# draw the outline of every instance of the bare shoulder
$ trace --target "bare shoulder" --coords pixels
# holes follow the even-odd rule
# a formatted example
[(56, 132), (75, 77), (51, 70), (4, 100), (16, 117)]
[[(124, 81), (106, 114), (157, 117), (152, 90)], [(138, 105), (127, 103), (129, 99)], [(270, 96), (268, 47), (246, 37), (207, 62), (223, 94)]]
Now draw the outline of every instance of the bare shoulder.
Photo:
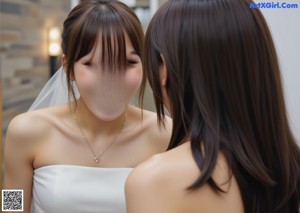
[(190, 164), (186, 164), (182, 159), (177, 159), (178, 154), (176, 150), (170, 150), (170, 151), (155, 155), (150, 158), (136, 167), (128, 177), (125, 185), (126, 197), (126, 201), (128, 213), (144, 212), (144, 209), (152, 209), (148, 212), (165, 213), (174, 213), (179, 212), (180, 206), (182, 202), (182, 197), (186, 189), (191, 183), (189, 179), (190, 174), (185, 171), (191, 171), (186, 166), (190, 167)]
[(38, 145), (51, 134), (53, 127), (54, 121), (58, 112), (60, 111), (60, 107), (55, 107), (53, 108), (48, 108), (24, 113), (19, 115), (12, 119), (7, 130), (6, 138), (4, 148), (4, 159), (5, 167), (4, 187), (8, 189), (24, 189), (24, 212), (29, 212), (31, 200), (32, 188), (32, 182), (35, 158)]
[(156, 184), (160, 185), (162, 181), (165, 174), (163, 168), (164, 167), (165, 167), (163, 159), (164, 159), (164, 154), (156, 154), (136, 167), (134, 169), (130, 174), (127, 179), (126, 184), (127, 187), (128, 185), (128, 189), (135, 189), (143, 190), (143, 187), (146, 191), (147, 190), (147, 188), (154, 190), (153, 186), (158, 185)]
[(163, 128), (159, 128), (157, 120), (157, 114), (154, 112), (136, 107), (131, 105), (130, 108), (135, 114), (137, 114), (142, 117), (142, 121), (143, 125), (150, 125), (155, 128), (152, 128), (157, 131), (165, 131), (170, 132), (172, 129), (172, 120), (169, 116), (165, 115), (164, 126), (161, 127)]
[(51, 130), (54, 125), (57, 112), (61, 109), (58, 107), (52, 107), (23, 113), (13, 118), (9, 124), (7, 131), (7, 136), (6, 134), (7, 141), (13, 141), (17, 143), (23, 143), (26, 141), (34, 141), (35, 138), (44, 137), (49, 134)]
[(155, 142), (161, 142), (165, 144), (165, 146), (169, 143), (171, 135), (172, 129), (172, 120), (170, 117), (166, 116), (165, 115), (164, 126), (159, 126), (157, 118), (157, 114), (154, 112), (138, 108), (133, 106), (131, 106), (132, 111), (139, 117), (141, 128), (144, 129), (148, 137), (152, 143)]
[(29, 138), (40, 132), (42, 130), (46, 130), (47, 128), (47, 120), (43, 109), (43, 111), (36, 110), (38, 111), (27, 112), (19, 115), (13, 118), (8, 127), (7, 136), (10, 137), (15, 137), (25, 139), (25, 138)]
[[(131, 185), (132, 182), (133, 187), (136, 187), (140, 189), (144, 187), (149, 187), (153, 189), (157, 188), (155, 186), (160, 189), (160, 185), (163, 185), (166, 181), (170, 182), (170, 177), (174, 178), (178, 176), (177, 172), (182, 173), (181, 166), (183, 170), (184, 169), (189, 169), (186, 167), (190, 167), (190, 162), (187, 163), (188, 159), (184, 159), (182, 152), (187, 152), (187, 150), (181, 149), (187, 146), (182, 145), (181, 146), (172, 150), (162, 153), (154, 155), (139, 165), (132, 171), (127, 180), (127, 185)], [(139, 186), (136, 184), (139, 183)]]
[[(166, 206), (164, 202), (164, 198), (163, 193), (165, 189), (167, 178), (166, 174), (163, 171), (163, 158), (162, 154), (158, 154), (153, 156), (135, 168), (128, 177), (126, 181), (125, 187), (126, 199), (127, 213), (135, 213), (142, 212), (146, 213), (155, 212), (159, 213), (168, 212), (164, 210)], [(159, 200), (157, 198), (159, 194)]]
[[(157, 213), (200, 212), (222, 212), (222, 209), (229, 210), (225, 212), (243, 212), (237, 184), (233, 177), (232, 182), (225, 185), (224, 184), (229, 179), (219, 178), (216, 183), (222, 184), (227, 193), (220, 196), (207, 184), (204, 185), (194, 190), (188, 190), (188, 187), (192, 185), (199, 177), (201, 172), (193, 159), (189, 143), (185, 143), (171, 150), (161, 154), (157, 154), (135, 168), (129, 176), (126, 182), (126, 193), (129, 210), (133, 208), (133, 211), (127, 211), (130, 213), (141, 211), (145, 208), (155, 206)], [(217, 173), (213, 174), (213, 178), (217, 176), (225, 177), (224, 172), (218, 169)], [(134, 204), (138, 202), (144, 204), (137, 209)], [(218, 203), (218, 205), (209, 205), (212, 203)], [(221, 164), (216, 167), (224, 168)]]

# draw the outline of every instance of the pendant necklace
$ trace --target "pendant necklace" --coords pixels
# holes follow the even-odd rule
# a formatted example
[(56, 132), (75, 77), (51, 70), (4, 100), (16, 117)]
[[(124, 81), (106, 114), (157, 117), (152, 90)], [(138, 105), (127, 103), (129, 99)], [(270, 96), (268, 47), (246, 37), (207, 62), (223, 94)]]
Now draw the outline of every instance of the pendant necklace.
[(80, 131), (81, 134), (84, 139), (84, 140), (88, 146), (90, 150), (93, 155), (93, 161), (98, 165), (100, 164), (101, 160), (101, 158), (105, 153), (115, 142), (119, 135), (123, 129), (125, 125), (126, 121), (126, 113), (125, 116), (124, 121), (121, 127), (116, 134), (112, 140), (109, 144), (102, 152), (97, 155), (96, 153), (89, 142), (87, 138), (83, 132), (79, 124), (79, 121), (77, 117), (75, 111), (73, 114), (73, 117), (77, 126)]

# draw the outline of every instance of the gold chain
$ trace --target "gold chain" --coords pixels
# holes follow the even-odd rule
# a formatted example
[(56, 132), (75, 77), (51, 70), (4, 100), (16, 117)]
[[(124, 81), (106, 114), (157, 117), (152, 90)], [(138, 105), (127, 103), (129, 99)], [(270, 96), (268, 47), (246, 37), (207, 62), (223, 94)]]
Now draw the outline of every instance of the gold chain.
[(101, 158), (105, 153), (114, 143), (119, 135), (123, 129), (125, 125), (126, 121), (126, 113), (125, 116), (124, 121), (121, 127), (113, 139), (105, 149), (101, 153), (97, 155), (89, 142), (87, 138), (83, 132), (80, 126), (78, 121), (79, 121), (77, 117), (75, 111), (73, 114), (73, 117), (80, 132), (85, 141), (94, 157), (93, 159), (95, 163), (99, 165), (100, 161), (101, 163)]

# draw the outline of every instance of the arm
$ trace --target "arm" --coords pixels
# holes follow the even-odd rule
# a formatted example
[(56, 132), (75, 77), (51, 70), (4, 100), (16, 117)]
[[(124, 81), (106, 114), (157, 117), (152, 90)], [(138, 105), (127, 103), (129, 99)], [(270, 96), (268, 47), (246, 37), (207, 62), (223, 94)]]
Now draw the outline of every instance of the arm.
[(125, 185), (126, 205), (127, 209), (127, 213), (161, 213), (165, 213), (176, 212), (167, 208), (171, 207), (165, 203), (166, 199), (165, 185), (163, 180), (166, 179), (161, 177), (160, 169), (155, 167), (157, 155), (151, 158), (134, 169), (132, 173), (128, 177)]
[(152, 201), (151, 203), (148, 201), (153, 199), (151, 193), (150, 195), (150, 191), (147, 190), (147, 185), (143, 179), (141, 172), (135, 169), (129, 176), (127, 179), (125, 187), (127, 213), (152, 213), (157, 211), (153, 211), (153, 207), (156, 205), (150, 205), (154, 202)]
[(27, 130), (33, 127), (26, 122), (23, 122), (22, 115), (13, 119), (10, 124), (8, 128), (5, 144), (4, 155), (5, 172), (4, 183), (4, 189), (20, 189), (24, 190), (23, 199), (24, 197), (24, 203), (23, 207), (25, 213), (30, 213), (31, 199), (32, 188), (33, 168), (32, 164), (33, 158), (33, 151), (31, 141), (30, 131)]

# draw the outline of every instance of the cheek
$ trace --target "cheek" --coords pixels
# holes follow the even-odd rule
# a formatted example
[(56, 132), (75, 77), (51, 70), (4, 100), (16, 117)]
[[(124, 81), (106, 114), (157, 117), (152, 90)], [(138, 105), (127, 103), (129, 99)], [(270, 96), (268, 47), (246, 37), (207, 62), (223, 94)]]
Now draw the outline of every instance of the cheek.
[(126, 78), (125, 76), (127, 86), (132, 89), (136, 89), (140, 86), (142, 78), (143, 73), (142, 72), (142, 68), (140, 67), (138, 68), (132, 69), (127, 71), (126, 74)]
[(83, 70), (77, 70), (79, 71), (75, 72), (75, 78), (76, 84), (79, 90), (82, 91), (90, 90), (90, 89), (94, 84), (95, 80), (95, 76), (92, 76), (90, 72), (86, 72), (88, 71), (81, 69)]

